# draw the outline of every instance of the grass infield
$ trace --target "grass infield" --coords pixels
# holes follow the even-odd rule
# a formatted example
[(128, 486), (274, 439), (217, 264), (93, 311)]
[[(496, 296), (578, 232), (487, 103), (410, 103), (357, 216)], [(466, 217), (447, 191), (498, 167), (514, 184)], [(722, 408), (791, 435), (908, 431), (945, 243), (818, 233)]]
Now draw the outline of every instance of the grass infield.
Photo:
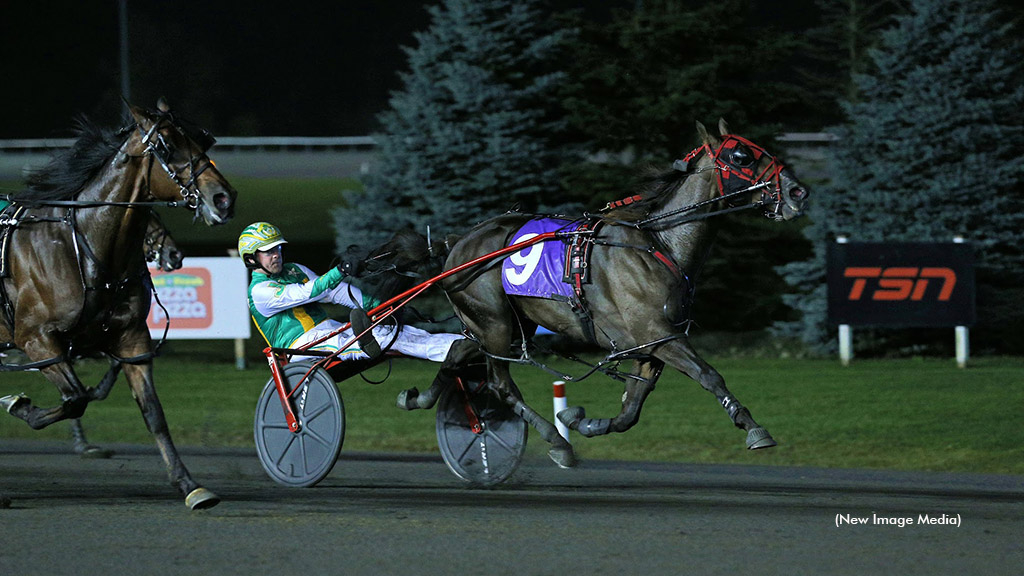
[[(1024, 358), (978, 358), (966, 369), (958, 369), (952, 359), (858, 360), (845, 369), (835, 360), (710, 357), (725, 378), (732, 392), (775, 437), (779, 447), (753, 452), (744, 449), (744, 433), (734, 428), (713, 397), (683, 375), (667, 369), (648, 401), (638, 425), (626, 433), (586, 439), (573, 432), (571, 438), (581, 458), (887, 469), (1024, 474), (1024, 450), (1015, 421), (1018, 407), (1024, 404)], [(252, 419), (258, 394), (269, 378), (269, 370), (254, 358), (247, 370), (235, 370), (228, 342), (169, 342), (167, 353), (155, 361), (156, 384), (175, 440), (181, 446), (253, 446)], [(338, 384), (346, 409), (346, 436), (343, 450), (437, 452), (433, 411), (404, 412), (393, 406), (397, 392), (411, 386), (427, 387), (437, 366), (420, 360), (396, 360), (389, 380), (376, 386), (355, 378)], [(84, 420), (91, 442), (115, 442), (148, 443), (152, 441), (122, 377), (106, 401), (90, 406)], [(622, 385), (599, 375), (567, 386), (568, 405), (583, 405), (591, 417), (609, 417), (618, 414)], [(38, 373), (3, 373), (0, 377), (0, 394), (25, 392), (41, 407), (58, 403), (57, 390)], [(536, 368), (514, 367), (513, 374), (527, 401), (547, 417), (552, 413), (551, 376)], [(67, 439), (70, 431), (63, 422), (37, 432), (11, 416), (0, 413), (0, 438)], [(105, 369), (105, 361), (81, 360), (76, 367), (84, 383), (94, 386)], [(538, 457), (546, 452), (546, 444), (533, 432), (527, 453)], [(551, 364), (571, 373), (582, 373), (577, 366), (553, 358)], [(381, 365), (367, 374), (377, 380), (387, 369)]]

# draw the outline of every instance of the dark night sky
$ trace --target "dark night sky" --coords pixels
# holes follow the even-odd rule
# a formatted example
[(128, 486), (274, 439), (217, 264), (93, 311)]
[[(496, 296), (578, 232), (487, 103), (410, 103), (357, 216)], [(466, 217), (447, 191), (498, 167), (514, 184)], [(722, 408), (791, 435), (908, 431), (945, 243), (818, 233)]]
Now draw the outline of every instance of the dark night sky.
[[(176, 111), (221, 136), (340, 136), (368, 134), (376, 128), (375, 116), (387, 106), (388, 93), (400, 87), (399, 72), (406, 69), (406, 56), (400, 47), (416, 45), (412, 33), (427, 29), (430, 19), (425, 7), (435, 0), (300, 0), (289, 2), (255, 2), (251, 0), (128, 0), (132, 102), (152, 108), (163, 95)], [(74, 117), (84, 113), (101, 125), (112, 126), (121, 121), (118, 0), (0, 0), (0, 106), (0, 138), (67, 137)], [(587, 11), (605, 14), (610, 6), (632, 6), (636, 0), (548, 0), (559, 8), (587, 6)]]
[[(414, 45), (413, 31), (425, 29), (429, 21), (423, 1), (397, 0), (307, 0), (267, 3), (236, 0), (132, 0), (128, 1), (132, 101), (152, 108), (162, 95), (182, 114), (222, 135), (361, 135), (374, 128), (374, 115), (386, 106), (388, 92), (400, 86), (397, 73), (405, 67), (405, 56), (399, 47)], [(106, 126), (120, 122), (118, 0), (35, 0), (31, 2), (1, 1), (0, 6), (0, 48), (3, 53), (0, 138), (65, 136), (75, 114), (84, 113)]]

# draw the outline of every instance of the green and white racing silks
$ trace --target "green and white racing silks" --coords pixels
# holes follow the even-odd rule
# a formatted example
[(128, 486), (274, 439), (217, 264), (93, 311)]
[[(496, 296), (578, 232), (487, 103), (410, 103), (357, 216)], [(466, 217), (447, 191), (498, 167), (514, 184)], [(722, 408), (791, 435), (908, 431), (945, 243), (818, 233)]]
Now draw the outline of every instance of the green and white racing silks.
[(288, 348), (306, 332), (329, 317), (319, 303), (333, 303), (353, 308), (362, 305), (364, 301), (373, 299), (364, 297), (358, 288), (342, 281), (343, 275), (337, 268), (333, 268), (323, 276), (319, 276), (303, 265), (294, 263), (286, 263), (280, 274), (270, 275), (262, 270), (254, 270), (248, 292), (248, 300), (250, 312), (258, 329), (269, 344), (274, 347)]

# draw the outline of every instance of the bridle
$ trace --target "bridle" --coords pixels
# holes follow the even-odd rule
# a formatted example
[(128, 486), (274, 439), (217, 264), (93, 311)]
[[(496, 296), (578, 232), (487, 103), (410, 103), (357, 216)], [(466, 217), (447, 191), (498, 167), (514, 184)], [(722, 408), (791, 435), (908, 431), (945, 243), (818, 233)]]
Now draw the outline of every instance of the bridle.
[[(765, 207), (764, 216), (770, 219), (780, 218), (784, 201), (781, 184), (781, 175), (785, 167), (778, 159), (759, 146), (739, 135), (723, 135), (721, 144), (714, 150), (707, 142), (673, 164), (674, 169), (690, 175), (714, 170), (718, 196), (662, 214), (627, 224), (638, 229), (662, 230), (683, 224), (733, 212)], [(706, 153), (711, 160), (711, 165), (691, 170), (690, 165)], [(741, 198), (756, 191), (761, 191), (761, 200), (751, 203), (741, 203)], [(698, 209), (718, 204), (723, 202), (729, 207), (700, 213), (693, 213)], [(633, 196), (628, 202), (618, 201), (607, 206), (606, 210), (643, 199)], [(768, 165), (758, 172), (754, 171), (764, 158), (768, 158)], [(615, 221), (619, 224), (627, 223)]]
[[(716, 173), (716, 182), (720, 197), (736, 198), (735, 192), (746, 192), (754, 186), (762, 189), (762, 205), (766, 205), (769, 200), (775, 205), (776, 215), (782, 202), (781, 174), (785, 167), (778, 159), (756, 144), (740, 136), (731, 134), (723, 136), (721, 144), (713, 150), (708, 142), (689, 153), (683, 160), (687, 163), (698, 158), (706, 152), (712, 159), (712, 168)], [(759, 172), (754, 172), (763, 158), (768, 158), (768, 164)], [(774, 189), (769, 191), (769, 184), (774, 184)], [(736, 205), (730, 201), (729, 205)]]
[[(174, 120), (171, 112), (161, 112), (147, 132), (143, 131), (141, 126), (136, 123), (135, 127), (142, 136), (141, 141), (145, 148), (144, 156), (149, 156), (150, 164), (147, 173), (147, 188), (148, 190), (153, 160), (159, 163), (172, 182), (177, 185), (187, 208), (197, 210), (203, 202), (202, 195), (198, 182), (199, 175), (214, 164), (205, 153), (216, 141), (209, 132), (202, 130), (190, 135)], [(173, 168), (170, 160), (173, 150), (168, 144), (160, 130), (161, 125), (166, 122), (189, 142), (195, 141), (201, 150), (196, 154), (191, 154), (192, 148), (190, 144), (190, 156), (188, 161), (189, 177), (187, 181), (183, 181), (179, 172)]]

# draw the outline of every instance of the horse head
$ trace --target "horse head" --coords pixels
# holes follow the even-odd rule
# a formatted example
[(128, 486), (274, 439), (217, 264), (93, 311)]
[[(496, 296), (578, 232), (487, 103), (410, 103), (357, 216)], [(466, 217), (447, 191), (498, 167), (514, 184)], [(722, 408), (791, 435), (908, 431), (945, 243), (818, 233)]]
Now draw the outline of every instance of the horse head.
[(184, 255), (169, 232), (158, 217), (154, 214), (150, 219), (144, 241), (144, 250), (147, 262), (156, 262), (159, 269), (165, 272), (170, 272), (182, 268)]
[[(135, 122), (135, 133), (130, 140), (137, 138), (138, 146), (142, 148), (141, 156), (149, 157), (148, 180), (149, 195), (159, 200), (184, 200), (188, 207), (196, 211), (208, 225), (224, 224), (232, 218), (237, 193), (206, 154), (215, 141), (207, 131), (189, 125), (175, 118), (166, 104), (161, 99), (156, 112), (129, 105), (130, 112)], [(159, 165), (165, 173), (166, 178), (153, 173), (153, 164)]]
[(694, 152), (704, 150), (713, 161), (719, 194), (728, 197), (729, 206), (760, 205), (766, 218), (777, 220), (789, 220), (802, 214), (810, 193), (779, 160), (760, 146), (740, 136), (730, 133), (728, 125), (724, 119), (719, 119), (720, 137), (712, 136), (700, 122), (695, 123), (704, 145)]

